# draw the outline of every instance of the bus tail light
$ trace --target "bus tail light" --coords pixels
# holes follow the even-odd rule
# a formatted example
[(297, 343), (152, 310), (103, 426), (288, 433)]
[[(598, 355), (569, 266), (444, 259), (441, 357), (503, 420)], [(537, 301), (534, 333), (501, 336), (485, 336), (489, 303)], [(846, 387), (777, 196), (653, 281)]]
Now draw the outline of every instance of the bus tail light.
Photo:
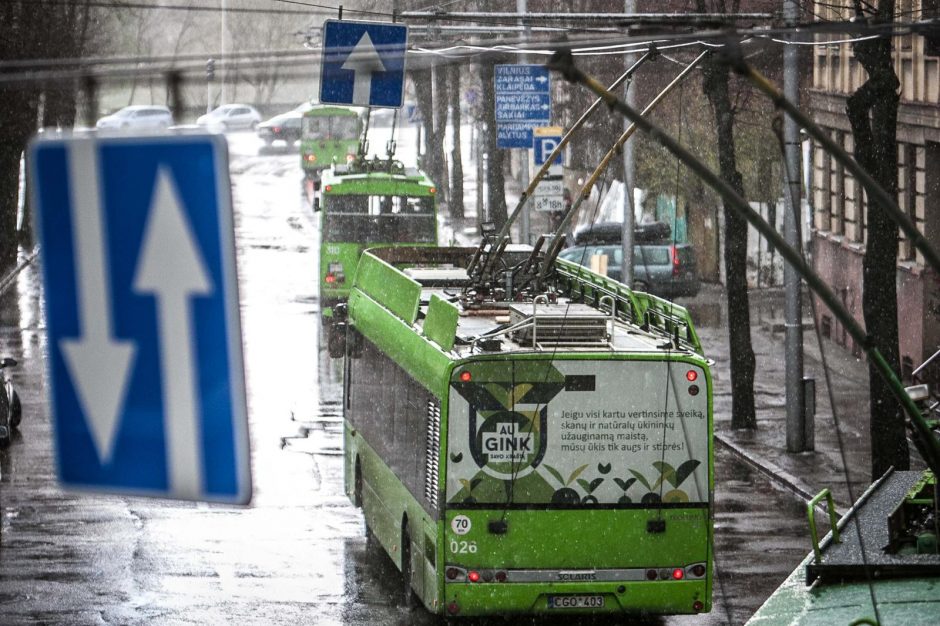
[(450, 615), (457, 615), (460, 610), (458, 605), (456, 601), (451, 601), (447, 606), (447, 610)]
[(681, 568), (675, 568), (672, 572), (672, 578), (675, 580), (682, 580), (684, 577), (684, 570)]
[(656, 580), (658, 576), (658, 574), (657, 570), (653, 569), (648, 569), (646, 573), (646, 576), (648, 580)]
[(698, 612), (702, 611), (704, 607), (704, 603), (699, 600), (695, 600), (692, 605), (693, 611)]
[(436, 190), (437, 191), (435, 187), (430, 187), (429, 189), (429, 193), (433, 195), (434, 194), (436, 194)]
[(347, 164), (350, 164), (354, 162), (356, 157), (355, 154), (347, 153), (346, 156), (346, 160)]
[(325, 282), (329, 284), (344, 283), (345, 281), (345, 276), (342, 264), (337, 262), (332, 262), (328, 264)]
[(704, 577), (706, 569), (705, 565), (701, 564), (695, 564), (691, 569), (691, 574), (696, 577)]
[(697, 380), (698, 375), (696, 371), (694, 370), (688, 370), (686, 374), (686, 377), (689, 382), (693, 382)]
[(324, 187), (324, 191), (328, 192), (332, 191), (332, 185), (327, 185)]
[(306, 154), (305, 156), (305, 160), (310, 163), (314, 163), (317, 159), (316, 155), (311, 153), (312, 154)]
[(507, 579), (507, 573), (504, 571), (500, 571), (496, 572), (495, 577), (496, 581), (501, 583), (506, 581)]
[(681, 268), (681, 264), (675, 244), (670, 247), (670, 252), (672, 259), (672, 272), (673, 276), (679, 276)]
[(479, 582), (479, 581), (481, 577), (479, 572), (475, 571), (470, 571), (468, 574), (468, 580), (473, 583)]

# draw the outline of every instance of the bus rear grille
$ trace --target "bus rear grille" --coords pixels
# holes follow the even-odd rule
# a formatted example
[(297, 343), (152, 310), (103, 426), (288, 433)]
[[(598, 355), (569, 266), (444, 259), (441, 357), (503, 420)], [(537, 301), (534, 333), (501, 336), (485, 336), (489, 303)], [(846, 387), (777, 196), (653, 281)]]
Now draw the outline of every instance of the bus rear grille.
[(512, 339), (522, 345), (530, 344), (577, 347), (578, 346), (608, 346), (608, 333), (607, 322), (610, 317), (601, 311), (580, 303), (574, 303), (566, 305), (552, 304), (536, 304), (533, 312), (533, 304), (521, 303), (510, 306), (510, 320), (512, 325), (521, 324), (527, 320), (533, 323), (523, 326), (511, 334)]

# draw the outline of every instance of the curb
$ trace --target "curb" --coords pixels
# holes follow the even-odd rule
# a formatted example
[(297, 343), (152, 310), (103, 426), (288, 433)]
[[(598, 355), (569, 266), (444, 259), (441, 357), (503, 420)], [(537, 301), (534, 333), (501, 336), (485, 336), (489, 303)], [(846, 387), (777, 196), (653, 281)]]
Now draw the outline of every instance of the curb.
[[(812, 488), (798, 478), (764, 459), (759, 457), (720, 433), (716, 432), (714, 438), (734, 455), (742, 461), (760, 473), (806, 502), (810, 501), (816, 495), (812, 493)], [(845, 514), (842, 510), (837, 508), (837, 512), (840, 517)]]
[(39, 251), (37, 246), (35, 246), (32, 251), (28, 252), (23, 260), (12, 270), (0, 279), (0, 295), (4, 294), (9, 288), (18, 274), (34, 261)]

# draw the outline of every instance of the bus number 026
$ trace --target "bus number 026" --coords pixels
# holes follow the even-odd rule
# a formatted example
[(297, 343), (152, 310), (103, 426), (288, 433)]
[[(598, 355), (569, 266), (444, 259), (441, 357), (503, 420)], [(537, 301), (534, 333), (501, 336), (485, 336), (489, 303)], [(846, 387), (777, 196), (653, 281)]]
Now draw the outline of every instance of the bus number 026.
[(450, 542), (450, 551), (455, 554), (475, 554), (477, 551), (477, 545), (475, 541), (458, 541), (453, 538)]

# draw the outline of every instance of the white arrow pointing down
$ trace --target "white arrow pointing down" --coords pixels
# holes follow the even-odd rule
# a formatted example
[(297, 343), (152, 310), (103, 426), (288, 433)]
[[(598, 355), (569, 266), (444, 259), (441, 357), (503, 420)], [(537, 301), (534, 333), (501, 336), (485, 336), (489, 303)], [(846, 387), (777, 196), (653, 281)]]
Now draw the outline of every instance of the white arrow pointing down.
[(78, 339), (60, 339), (59, 345), (100, 460), (104, 465), (110, 462), (118, 423), (126, 392), (127, 378), (136, 349), (134, 342), (115, 339), (113, 330), (110, 297), (110, 277), (107, 263), (107, 242), (103, 225), (101, 198), (98, 182), (99, 171), (97, 150), (92, 140), (81, 140), (69, 144), (67, 158), (69, 174), (71, 216), (75, 238), (73, 245), (75, 254)]
[(188, 226), (178, 193), (168, 172), (161, 168), (158, 172), (148, 223), (143, 240), (141, 256), (134, 281), (134, 290), (155, 295), (157, 307), (162, 393), (165, 416), (165, 430), (170, 488), (175, 497), (197, 499), (203, 492), (202, 434), (199, 427), (198, 374), (195, 364), (194, 332), (191, 305), (192, 298), (212, 294), (212, 284), (199, 253), (199, 249)]

